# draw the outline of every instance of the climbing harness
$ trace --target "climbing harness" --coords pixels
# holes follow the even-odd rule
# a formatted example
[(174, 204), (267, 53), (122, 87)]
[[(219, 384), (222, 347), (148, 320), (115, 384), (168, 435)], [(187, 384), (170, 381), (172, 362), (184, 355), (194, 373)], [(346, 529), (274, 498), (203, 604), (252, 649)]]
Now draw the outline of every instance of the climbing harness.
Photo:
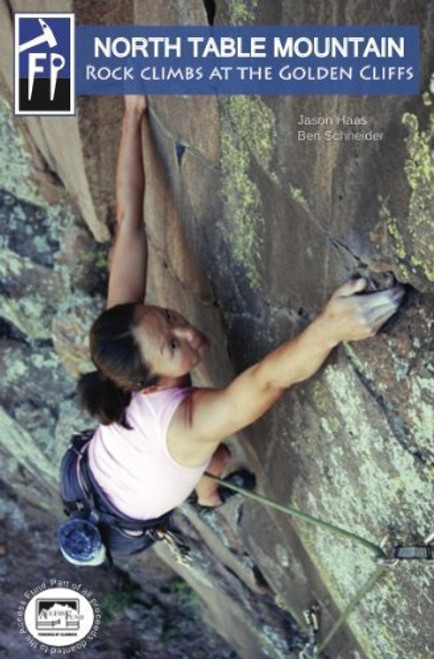
[(323, 640), (318, 644), (319, 624), (318, 607), (312, 607), (305, 615), (308, 626), (308, 639), (305, 646), (299, 655), (300, 659), (310, 659), (319, 655), (347, 620), (349, 616), (359, 603), (385, 573), (402, 561), (422, 561), (434, 564), (434, 531), (420, 544), (405, 546), (392, 543), (390, 535), (386, 535), (380, 544), (376, 544), (356, 534), (291, 507), (279, 503), (269, 498), (225, 481), (207, 472), (207, 476), (218, 483), (243, 495), (247, 498), (280, 511), (287, 515), (302, 519), (317, 526), (327, 529), (336, 534), (346, 538), (370, 550), (377, 565), (375, 570), (362, 585), (348, 604)]

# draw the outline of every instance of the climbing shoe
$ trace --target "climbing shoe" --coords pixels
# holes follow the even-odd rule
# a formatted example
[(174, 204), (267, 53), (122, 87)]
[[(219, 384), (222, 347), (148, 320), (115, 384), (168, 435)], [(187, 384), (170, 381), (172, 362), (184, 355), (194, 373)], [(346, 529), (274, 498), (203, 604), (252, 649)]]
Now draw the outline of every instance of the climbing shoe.
[[(226, 477), (223, 480), (229, 483), (247, 490), (252, 491), (256, 484), (256, 479), (254, 474), (245, 469), (241, 469), (231, 473)], [(242, 494), (228, 488), (223, 485), (219, 485), (217, 491), (222, 503), (223, 504), (235, 495)]]
[[(242, 494), (228, 488), (223, 485), (218, 485), (217, 492), (222, 504), (215, 506), (205, 506), (198, 503), (197, 495), (195, 491), (192, 492), (186, 500), (186, 502), (193, 506), (200, 512), (206, 512), (220, 507), (235, 495), (243, 496)], [(254, 489), (256, 483), (256, 479), (254, 474), (245, 469), (241, 469), (231, 473), (223, 479), (224, 481), (245, 489), (251, 491)]]

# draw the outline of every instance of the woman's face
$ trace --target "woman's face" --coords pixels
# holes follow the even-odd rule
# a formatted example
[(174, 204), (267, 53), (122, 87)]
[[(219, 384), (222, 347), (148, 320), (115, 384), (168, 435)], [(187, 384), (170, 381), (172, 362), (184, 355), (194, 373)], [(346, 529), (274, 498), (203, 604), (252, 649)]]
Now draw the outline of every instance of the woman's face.
[(189, 324), (187, 320), (179, 313), (170, 309), (149, 305), (139, 305), (137, 312), (137, 318), (134, 333), (139, 344), (145, 361), (150, 367), (153, 372), (163, 376), (177, 378), (186, 375), (199, 363), (209, 342), (205, 335)]

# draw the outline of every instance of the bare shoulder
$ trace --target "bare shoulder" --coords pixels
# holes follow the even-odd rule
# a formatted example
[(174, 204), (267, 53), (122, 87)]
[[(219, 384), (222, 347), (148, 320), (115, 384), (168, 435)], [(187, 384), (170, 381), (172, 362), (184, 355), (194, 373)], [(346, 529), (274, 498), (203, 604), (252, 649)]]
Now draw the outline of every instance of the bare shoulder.
[(194, 460), (197, 466), (217, 449), (219, 443), (255, 421), (267, 411), (282, 394), (282, 388), (270, 386), (267, 379), (258, 376), (259, 365), (254, 365), (235, 378), (228, 386), (220, 389), (197, 389), (181, 404), (169, 427), (168, 446), (173, 447), (174, 452), (182, 454), (182, 462)]

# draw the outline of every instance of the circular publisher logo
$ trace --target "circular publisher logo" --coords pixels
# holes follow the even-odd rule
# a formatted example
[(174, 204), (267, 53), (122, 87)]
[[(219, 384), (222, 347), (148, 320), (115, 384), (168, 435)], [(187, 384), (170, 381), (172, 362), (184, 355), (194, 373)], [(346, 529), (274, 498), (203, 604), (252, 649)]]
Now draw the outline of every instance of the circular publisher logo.
[(99, 605), (92, 592), (76, 583), (60, 582), (61, 586), (51, 586), (44, 582), (34, 588), (27, 590), (19, 605), (17, 619), (21, 634), (25, 635), (26, 642), (34, 649), (47, 654), (64, 654), (85, 648), (96, 635), (99, 627), (101, 618)]

